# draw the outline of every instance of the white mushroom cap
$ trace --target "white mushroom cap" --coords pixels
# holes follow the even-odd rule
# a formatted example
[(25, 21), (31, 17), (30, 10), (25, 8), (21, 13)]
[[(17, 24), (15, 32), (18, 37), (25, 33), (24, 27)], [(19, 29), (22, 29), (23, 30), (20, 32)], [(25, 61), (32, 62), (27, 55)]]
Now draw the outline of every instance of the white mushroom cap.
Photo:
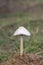
[(20, 27), (15, 31), (14, 36), (19, 35), (23, 35), (30, 36), (31, 35), (29, 31), (22, 26)]

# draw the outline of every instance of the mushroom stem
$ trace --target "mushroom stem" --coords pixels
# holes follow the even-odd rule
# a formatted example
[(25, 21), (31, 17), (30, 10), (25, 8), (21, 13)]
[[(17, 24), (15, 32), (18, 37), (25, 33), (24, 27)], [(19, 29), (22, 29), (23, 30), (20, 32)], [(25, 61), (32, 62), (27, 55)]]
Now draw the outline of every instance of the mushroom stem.
[(21, 36), (20, 43), (21, 41), (20, 46), (20, 54), (22, 57), (23, 53), (23, 36)]

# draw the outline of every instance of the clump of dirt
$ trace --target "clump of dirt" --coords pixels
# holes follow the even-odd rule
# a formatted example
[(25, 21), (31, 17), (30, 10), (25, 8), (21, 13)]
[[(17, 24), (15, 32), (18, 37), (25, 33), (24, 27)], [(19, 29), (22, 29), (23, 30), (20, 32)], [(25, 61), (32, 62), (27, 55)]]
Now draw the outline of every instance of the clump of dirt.
[(6, 62), (1, 65), (43, 65), (43, 58), (40, 57), (36, 55), (32, 54), (25, 54), (21, 56), (18, 54), (16, 54)]

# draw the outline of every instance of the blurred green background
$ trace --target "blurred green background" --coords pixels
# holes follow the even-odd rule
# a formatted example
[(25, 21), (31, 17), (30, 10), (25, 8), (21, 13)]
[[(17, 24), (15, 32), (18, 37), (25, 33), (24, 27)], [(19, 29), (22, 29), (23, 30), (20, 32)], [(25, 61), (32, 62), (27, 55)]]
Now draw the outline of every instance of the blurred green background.
[[(43, 56), (43, 53), (42, 51), (43, 51), (43, 0), (3, 0), (5, 1), (1, 0), (0, 0), (0, 4), (1, 2), (2, 4), (0, 6), (0, 62), (3, 62), (7, 60), (15, 54), (15, 53), (19, 53), (20, 38), (19, 36), (15, 37), (14, 38), (13, 34), (15, 31), (19, 26), (23, 26), (28, 29), (28, 32), (29, 30), (31, 34), (31, 38), (30, 36), (29, 38), (24, 36), (24, 53), (35, 53), (33, 54), (40, 52), (42, 52), (41, 54), (39, 54)], [(7, 5), (3, 4), (3, 3), (7, 3), (5, 4)]]

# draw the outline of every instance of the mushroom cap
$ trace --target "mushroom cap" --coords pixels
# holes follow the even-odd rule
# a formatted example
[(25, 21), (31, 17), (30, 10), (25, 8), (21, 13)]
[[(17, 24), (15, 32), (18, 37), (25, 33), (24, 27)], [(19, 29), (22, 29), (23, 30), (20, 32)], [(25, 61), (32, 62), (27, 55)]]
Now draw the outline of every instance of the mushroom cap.
[(29, 36), (31, 35), (29, 31), (25, 28), (22, 26), (20, 27), (15, 31), (14, 36), (20, 35), (24, 35)]

